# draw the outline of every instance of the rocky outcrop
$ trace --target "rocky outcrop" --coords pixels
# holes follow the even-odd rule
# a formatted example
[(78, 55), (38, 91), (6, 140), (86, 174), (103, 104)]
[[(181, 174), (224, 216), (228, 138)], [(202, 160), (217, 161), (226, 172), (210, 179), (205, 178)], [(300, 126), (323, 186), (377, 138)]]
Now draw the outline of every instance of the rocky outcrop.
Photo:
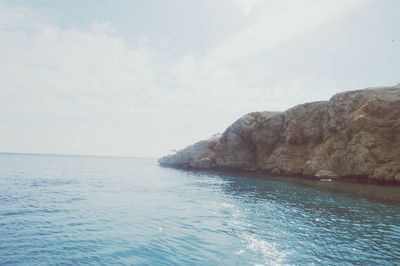
[(209, 169), (222, 169), (256, 171), (263, 171), (271, 173), (321, 177), (354, 177), (366, 179), (375, 179), (387, 181), (400, 181), (400, 87), (372, 88), (335, 94), (329, 101), (325, 101), (302, 104), (282, 112), (256, 112), (247, 114), (232, 124), (220, 137), (199, 142), (176, 153), (159, 159), (159, 165), (186, 168)]

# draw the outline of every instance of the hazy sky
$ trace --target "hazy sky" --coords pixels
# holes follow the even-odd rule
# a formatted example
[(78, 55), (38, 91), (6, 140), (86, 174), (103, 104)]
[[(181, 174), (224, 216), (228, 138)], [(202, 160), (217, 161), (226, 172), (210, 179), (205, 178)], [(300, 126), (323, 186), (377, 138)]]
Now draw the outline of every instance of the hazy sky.
[(0, 4), (0, 151), (79, 154), (148, 156), (159, 156), (222, 131), (235, 120), (247, 112), (267, 110), (284, 110), (298, 103), (327, 99), (336, 92), (373, 86), (394, 85), (400, 82), (400, 1), (396, 0), (228, 0), (59, 0), (2, 0)]

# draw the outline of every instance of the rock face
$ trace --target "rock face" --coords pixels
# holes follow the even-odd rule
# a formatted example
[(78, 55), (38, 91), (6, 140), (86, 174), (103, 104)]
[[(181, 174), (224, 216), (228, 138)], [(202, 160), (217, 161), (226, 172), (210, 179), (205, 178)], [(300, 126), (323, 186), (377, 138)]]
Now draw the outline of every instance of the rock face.
[(235, 122), (218, 138), (201, 141), (174, 154), (159, 159), (159, 165), (183, 168), (243, 170), (250, 171), (261, 171), (294, 175), (325, 177), (352, 177), (390, 181), (400, 181), (400, 87), (372, 88), (335, 94), (329, 101), (325, 101), (302, 104), (289, 109), (284, 112), (256, 112), (247, 114)]

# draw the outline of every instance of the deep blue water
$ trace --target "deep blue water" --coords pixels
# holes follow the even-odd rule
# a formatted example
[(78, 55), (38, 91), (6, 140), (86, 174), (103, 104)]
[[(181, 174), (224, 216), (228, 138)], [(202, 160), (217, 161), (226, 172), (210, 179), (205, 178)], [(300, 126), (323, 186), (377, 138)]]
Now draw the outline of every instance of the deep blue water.
[(391, 265), (400, 264), (400, 206), (375, 202), (340, 193), (328, 192), (283, 181), (195, 172), (187, 172), (159, 167), (154, 159), (33, 155), (0, 154), (0, 265), (313, 265)]

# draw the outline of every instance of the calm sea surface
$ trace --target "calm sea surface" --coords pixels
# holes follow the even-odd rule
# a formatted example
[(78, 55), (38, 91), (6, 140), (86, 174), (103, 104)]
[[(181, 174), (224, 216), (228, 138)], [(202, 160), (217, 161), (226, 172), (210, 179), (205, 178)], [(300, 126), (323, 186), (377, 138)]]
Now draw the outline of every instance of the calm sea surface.
[(316, 188), (279, 180), (269, 180), (236, 175), (187, 172), (159, 167), (154, 159), (4, 154), (0, 154), (0, 265), (313, 265), (400, 265), (400, 205), (373, 201), (343, 193), (326, 191)]

